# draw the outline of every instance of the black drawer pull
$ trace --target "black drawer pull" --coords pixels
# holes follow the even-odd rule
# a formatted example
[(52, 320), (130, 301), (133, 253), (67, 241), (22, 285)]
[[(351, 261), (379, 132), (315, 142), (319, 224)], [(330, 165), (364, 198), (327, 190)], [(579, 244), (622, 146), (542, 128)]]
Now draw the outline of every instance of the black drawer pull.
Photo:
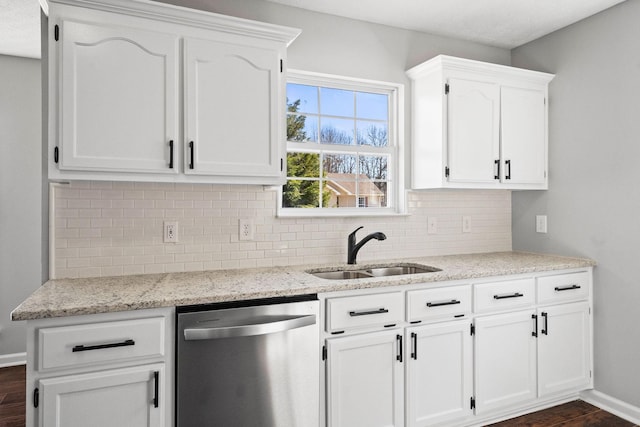
[(517, 293), (502, 295), (494, 295), (494, 299), (498, 300), (501, 299), (515, 298), (524, 296), (524, 294), (516, 292)]
[(430, 302), (426, 303), (426, 306), (429, 307), (436, 307), (440, 306), (453, 305), (459, 304), (462, 302), (458, 300), (454, 300), (439, 302)]
[(544, 321), (543, 327), (541, 331), (542, 334), (544, 335), (548, 335), (548, 313), (544, 312), (542, 312), (541, 315), (543, 317)]
[(172, 169), (174, 168), (174, 142), (175, 141), (171, 140), (169, 142), (169, 168)]
[(570, 290), (580, 289), (581, 287), (581, 286), (574, 284), (571, 285), (562, 287), (555, 287), (555, 291), (558, 292)]
[(158, 408), (159, 406), (159, 371), (154, 371), (154, 393), (153, 404), (154, 408)]
[(352, 317), (368, 315), (389, 313), (389, 310), (384, 308), (380, 308), (380, 309), (369, 310), (363, 311), (350, 311), (349, 314)]
[(189, 147), (190, 155), (190, 159), (189, 166), (188, 164), (189, 169), (194, 169), (194, 141), (190, 141), (188, 145)]
[(77, 345), (73, 347), (72, 352), (77, 352), (102, 349), (118, 347), (131, 346), (135, 345), (135, 341), (131, 339), (126, 340), (121, 342), (104, 344), (88, 346), (82, 345)]

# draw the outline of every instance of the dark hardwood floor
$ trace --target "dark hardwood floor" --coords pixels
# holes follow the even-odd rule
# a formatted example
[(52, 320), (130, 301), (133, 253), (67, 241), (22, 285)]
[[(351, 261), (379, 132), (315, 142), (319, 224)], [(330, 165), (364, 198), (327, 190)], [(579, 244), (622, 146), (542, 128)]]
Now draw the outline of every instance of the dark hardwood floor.
[(0, 427), (25, 427), (25, 365), (6, 368), (0, 368)]
[[(491, 425), (491, 427), (631, 427), (635, 425), (585, 402), (578, 400)], [(0, 427), (24, 427), (25, 423), (25, 366), (20, 366), (5, 368), (0, 368)]]

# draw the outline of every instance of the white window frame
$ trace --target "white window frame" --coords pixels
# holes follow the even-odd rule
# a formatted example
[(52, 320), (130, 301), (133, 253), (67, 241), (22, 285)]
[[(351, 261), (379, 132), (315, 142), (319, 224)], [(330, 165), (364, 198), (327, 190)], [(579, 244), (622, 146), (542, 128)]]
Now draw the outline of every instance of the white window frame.
[[(388, 199), (391, 203), (391, 207), (382, 208), (282, 208), (282, 185), (278, 189), (277, 217), (361, 217), (403, 215), (406, 211), (405, 201), (404, 136), (404, 84), (371, 80), (297, 70), (287, 70), (287, 83), (291, 83), (373, 93), (385, 94), (389, 96), (389, 121), (387, 130), (389, 145), (380, 151), (390, 154), (388, 186)], [(354, 153), (356, 147), (362, 152), (369, 154), (376, 154), (376, 147), (348, 146), (322, 144), (311, 142), (302, 143), (286, 141), (287, 153), (291, 151), (300, 152), (318, 152), (322, 150), (326, 152), (337, 153), (341, 152)]]

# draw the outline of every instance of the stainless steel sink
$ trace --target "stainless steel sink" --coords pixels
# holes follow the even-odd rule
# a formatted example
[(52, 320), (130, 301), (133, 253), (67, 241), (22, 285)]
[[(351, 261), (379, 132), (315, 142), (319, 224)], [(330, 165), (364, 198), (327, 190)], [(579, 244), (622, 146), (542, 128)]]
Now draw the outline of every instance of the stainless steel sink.
[(417, 274), (441, 271), (440, 269), (434, 267), (414, 264), (396, 264), (394, 265), (364, 266), (360, 269), (338, 270), (309, 270), (308, 273), (320, 278), (332, 280), (343, 280), (367, 278)]
[(325, 279), (334, 280), (356, 279), (361, 278), (369, 278), (374, 276), (366, 272), (362, 271), (343, 271), (326, 271), (310, 272), (317, 277)]
[(368, 274), (374, 277), (382, 277), (399, 275), (416, 274), (427, 273), (441, 270), (433, 267), (426, 266), (398, 265), (400, 266), (380, 267), (372, 268), (365, 270)]

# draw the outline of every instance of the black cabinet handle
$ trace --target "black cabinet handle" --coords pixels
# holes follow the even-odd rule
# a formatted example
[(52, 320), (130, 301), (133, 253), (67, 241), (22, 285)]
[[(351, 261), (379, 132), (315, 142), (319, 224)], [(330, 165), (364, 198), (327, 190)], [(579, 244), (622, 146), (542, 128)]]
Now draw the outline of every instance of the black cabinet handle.
[(517, 293), (502, 295), (494, 295), (494, 299), (498, 300), (503, 299), (513, 298), (522, 297), (524, 296), (524, 294), (516, 292)]
[(154, 408), (158, 408), (159, 406), (159, 371), (154, 371), (154, 395), (153, 402)]
[(169, 142), (169, 168), (172, 169), (174, 168), (174, 142), (175, 141), (171, 140)]
[(570, 290), (580, 289), (582, 287), (576, 284), (573, 284), (568, 286), (562, 287), (555, 287), (555, 291), (558, 292)]
[(439, 302), (427, 302), (426, 305), (428, 307), (436, 307), (450, 305), (454, 305), (459, 304), (462, 302), (458, 300), (454, 300)]
[(412, 349), (411, 358), (414, 358), (412, 359), (417, 360), (417, 334), (412, 332), (411, 334), (412, 344)]
[(544, 319), (544, 323), (541, 332), (544, 335), (548, 335), (548, 313), (544, 312), (542, 312), (541, 315)]
[(496, 171), (495, 176), (494, 174), (494, 179), (498, 180), (500, 177), (500, 160), (498, 159), (499, 160), (494, 160), (494, 164)]
[(104, 344), (94, 345), (89, 346), (81, 345), (77, 345), (72, 348), (72, 352), (77, 352), (95, 350), (110, 348), (118, 347), (131, 346), (135, 345), (135, 341), (131, 339), (127, 339), (127, 340), (120, 342)]
[(398, 334), (396, 337), (397, 338), (398, 348), (398, 353), (396, 358), (398, 362), (403, 362), (403, 346), (402, 341), (403, 341), (402, 337), (403, 336)]
[(189, 169), (194, 169), (194, 141), (190, 141), (189, 144), (190, 154), (190, 158)]
[(390, 312), (389, 311), (389, 310), (384, 308), (380, 308), (380, 309), (369, 310), (363, 311), (350, 311), (349, 314), (352, 317), (369, 315), (378, 314), (382, 314)]
[(505, 160), (505, 164), (506, 174), (505, 179), (510, 180), (511, 178), (511, 160)]
[(538, 329), (538, 317), (536, 314), (532, 314), (532, 319), (534, 319), (534, 331), (532, 332), (532, 336), (535, 337), (539, 336), (538, 335), (537, 333)]

